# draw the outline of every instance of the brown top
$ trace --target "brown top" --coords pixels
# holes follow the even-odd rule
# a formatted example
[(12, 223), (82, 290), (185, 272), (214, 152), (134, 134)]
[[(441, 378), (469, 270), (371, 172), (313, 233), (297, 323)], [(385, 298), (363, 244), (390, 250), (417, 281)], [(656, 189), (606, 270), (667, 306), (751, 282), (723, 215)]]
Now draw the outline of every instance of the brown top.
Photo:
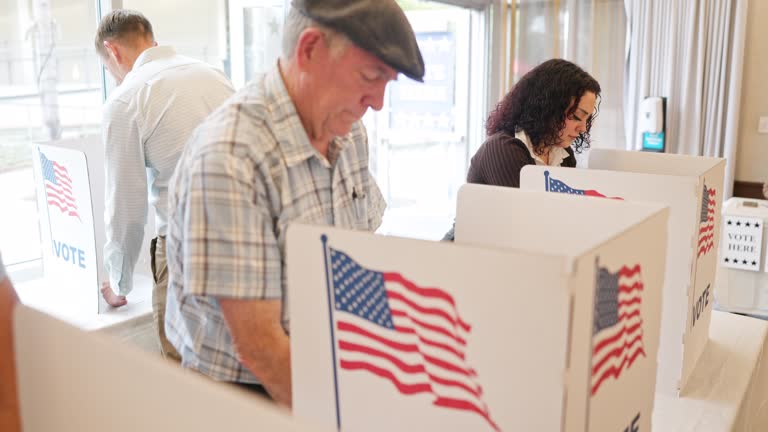
[[(467, 183), (471, 183), (519, 188), (520, 184), (520, 172), (524, 165), (534, 165), (535, 162), (524, 142), (512, 136), (502, 133), (497, 133), (488, 138), (481, 146), (472, 158), (467, 177)], [(563, 160), (560, 166), (567, 167), (576, 167), (576, 161), (573, 150), (567, 146), (568, 157)]]
[[(519, 139), (504, 133), (498, 133), (489, 137), (481, 146), (472, 158), (467, 177), (467, 183), (481, 184), (519, 188), (520, 184), (520, 171), (526, 165), (534, 165), (535, 161), (524, 142)], [(576, 161), (572, 147), (566, 147), (567, 156), (562, 162), (560, 166), (567, 167), (576, 167)], [(443, 241), (453, 241), (455, 224), (444, 236)]]

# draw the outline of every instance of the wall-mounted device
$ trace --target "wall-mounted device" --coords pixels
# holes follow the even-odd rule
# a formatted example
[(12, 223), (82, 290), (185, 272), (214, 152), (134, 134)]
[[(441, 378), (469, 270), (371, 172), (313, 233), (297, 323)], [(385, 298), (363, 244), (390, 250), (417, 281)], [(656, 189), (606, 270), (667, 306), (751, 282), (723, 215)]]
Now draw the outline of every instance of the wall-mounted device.
[(638, 115), (638, 131), (642, 137), (642, 151), (664, 152), (666, 148), (665, 141), (665, 132), (666, 126), (665, 122), (666, 112), (666, 98), (662, 97), (647, 97), (640, 103)]

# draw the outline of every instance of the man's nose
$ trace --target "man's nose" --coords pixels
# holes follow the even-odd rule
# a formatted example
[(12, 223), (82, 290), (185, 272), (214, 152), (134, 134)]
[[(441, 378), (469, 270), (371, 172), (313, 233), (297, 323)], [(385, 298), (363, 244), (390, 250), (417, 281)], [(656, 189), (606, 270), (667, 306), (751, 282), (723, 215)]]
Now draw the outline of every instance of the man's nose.
[(364, 104), (372, 108), (373, 110), (378, 111), (383, 108), (383, 101), (385, 93), (387, 83), (386, 81), (381, 84), (377, 85), (364, 99)]

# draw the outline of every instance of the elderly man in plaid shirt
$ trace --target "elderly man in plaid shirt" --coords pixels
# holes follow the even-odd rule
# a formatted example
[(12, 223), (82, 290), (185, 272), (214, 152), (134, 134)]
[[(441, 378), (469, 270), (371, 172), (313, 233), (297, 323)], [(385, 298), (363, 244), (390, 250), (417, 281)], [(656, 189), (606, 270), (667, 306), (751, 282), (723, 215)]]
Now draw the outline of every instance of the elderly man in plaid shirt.
[(425, 68), (412, 28), (395, 0), (294, 0), (286, 20), (282, 57), (271, 71), (247, 85), (216, 111), (193, 133), (171, 181), (169, 203), (168, 256), (170, 275), (165, 326), (168, 338), (182, 356), (182, 365), (221, 381), (234, 383), (269, 396), (282, 405), (291, 405), (289, 330), (289, 311), (286, 303), (285, 235), (288, 224), (298, 222), (373, 231), (379, 227), (386, 203), (368, 169), (368, 142), (361, 118), (368, 108), (381, 109), (386, 85), (401, 73), (421, 82)]

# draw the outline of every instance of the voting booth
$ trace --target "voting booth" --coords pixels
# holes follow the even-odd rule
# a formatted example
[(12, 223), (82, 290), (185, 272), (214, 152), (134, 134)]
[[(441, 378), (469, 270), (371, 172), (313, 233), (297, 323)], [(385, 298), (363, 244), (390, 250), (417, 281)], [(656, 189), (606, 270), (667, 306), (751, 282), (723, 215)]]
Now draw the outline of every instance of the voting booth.
[[(287, 276), (292, 355), (293, 415), (314, 424), (349, 430), (384, 431), (469, 431), (519, 430), (616, 431), (631, 426), (650, 432), (659, 325), (660, 288), (663, 281), (667, 212), (661, 205), (599, 202), (597, 211), (578, 198), (467, 184), (460, 190), (456, 229), (458, 244), (388, 237), (324, 227), (292, 225), (287, 234)], [(581, 215), (579, 234), (571, 235), (573, 227), (561, 224), (563, 211)], [(618, 215), (609, 226), (596, 222), (593, 212), (610, 210)], [(529, 210), (538, 208), (554, 209), (543, 216)]]
[[(99, 136), (94, 135), (79, 138), (34, 145), (32, 158), (39, 217), (44, 276), (51, 289), (50, 296), (71, 303), (86, 304), (87, 311), (102, 312), (107, 308), (99, 293), (101, 282), (108, 280), (103, 263), (103, 249), (105, 242), (104, 201), (104, 150)], [(136, 284), (152, 284), (148, 248), (149, 240), (154, 236), (154, 219), (153, 212), (149, 215), (144, 244), (136, 269)]]
[(768, 201), (742, 198), (731, 198), (724, 203), (721, 222), (722, 237), (716, 282), (715, 297), (717, 307), (722, 310), (741, 313), (768, 318), (768, 261), (765, 257), (768, 232), (765, 228), (765, 224), (768, 220)]
[(114, 432), (153, 431), (162, 432), (180, 430), (193, 432), (256, 430), (283, 432), (333, 430), (308, 427), (292, 419), (287, 411), (260, 397), (227, 384), (217, 383), (203, 376), (184, 369), (155, 355), (149, 354), (102, 334), (86, 332), (25, 306), (17, 306), (15, 313), (14, 338), (22, 429), (26, 432), (84, 432), (107, 430)]
[[(709, 324), (713, 301), (713, 286), (719, 237), (719, 225), (725, 163), (723, 159), (664, 154), (595, 149), (590, 151), (588, 169), (575, 169), (556, 167), (526, 166), (521, 173), (521, 188), (632, 201), (660, 202), (670, 206), (666, 275), (663, 295), (661, 344), (659, 353), (658, 390), (673, 395), (682, 390), (708, 340)], [(609, 213), (598, 216), (603, 220), (613, 218)]]

